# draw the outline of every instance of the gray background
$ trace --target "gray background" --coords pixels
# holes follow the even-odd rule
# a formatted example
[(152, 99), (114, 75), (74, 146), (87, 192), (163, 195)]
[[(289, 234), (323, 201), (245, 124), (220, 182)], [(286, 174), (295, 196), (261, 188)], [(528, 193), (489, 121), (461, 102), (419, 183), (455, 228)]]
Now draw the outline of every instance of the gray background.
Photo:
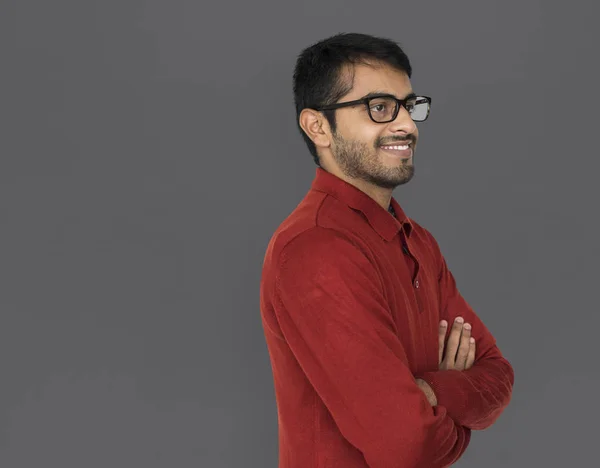
[(271, 371), (260, 318), (258, 295), (263, 255), (270, 235), (306, 193), (316, 168), (296, 129), (291, 84), (293, 62), (302, 48), (337, 32), (365, 32), (399, 40), (412, 61), (414, 90), (434, 97), (431, 119), (422, 125), (414, 180), (394, 193), (405, 210), (435, 235), (463, 293), (496, 337), (517, 372), (512, 404), (492, 428), (476, 434), (458, 467), (596, 466), (600, 384), (596, 338), (598, 327), (598, 96), (596, 8), (589, 2), (496, 1), (380, 2), (217, 2), (117, 0), (100, 2), (1, 0), (0, 9), (0, 373), (0, 467), (275, 467), (277, 463), (277, 419)]

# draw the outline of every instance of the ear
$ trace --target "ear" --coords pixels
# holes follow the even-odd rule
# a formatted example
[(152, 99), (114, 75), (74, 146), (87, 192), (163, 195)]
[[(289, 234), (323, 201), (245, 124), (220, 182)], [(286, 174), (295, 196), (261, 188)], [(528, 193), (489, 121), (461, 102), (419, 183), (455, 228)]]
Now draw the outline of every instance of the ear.
[(329, 147), (331, 144), (331, 131), (327, 119), (320, 112), (306, 108), (301, 111), (299, 118), (299, 123), (301, 127), (317, 147)]

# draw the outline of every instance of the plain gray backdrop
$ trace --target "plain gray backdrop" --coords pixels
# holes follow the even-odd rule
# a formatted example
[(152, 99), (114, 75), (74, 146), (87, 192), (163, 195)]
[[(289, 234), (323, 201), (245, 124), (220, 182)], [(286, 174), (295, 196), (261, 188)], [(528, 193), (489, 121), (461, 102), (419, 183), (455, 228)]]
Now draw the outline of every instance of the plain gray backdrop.
[(391, 38), (401, 43), (413, 63), (413, 89), (434, 98), (430, 119), (421, 125), (415, 179), (393, 193), (407, 213), (434, 233), (464, 295), (490, 329), (517, 373), (512, 403), (493, 427), (475, 434), (458, 467), (597, 466), (600, 377), (598, 358), (598, 168), (598, 7), (587, 1), (394, 1), (212, 2), (140, 0), (85, 1), (1, 0), (0, 9), (0, 467), (142, 467), (271, 468), (277, 467), (277, 417), (271, 370), (259, 314), (259, 284), (264, 252), (271, 234), (307, 192), (316, 169), (295, 125), (291, 79), (295, 60), (302, 48), (338, 32), (363, 32)]

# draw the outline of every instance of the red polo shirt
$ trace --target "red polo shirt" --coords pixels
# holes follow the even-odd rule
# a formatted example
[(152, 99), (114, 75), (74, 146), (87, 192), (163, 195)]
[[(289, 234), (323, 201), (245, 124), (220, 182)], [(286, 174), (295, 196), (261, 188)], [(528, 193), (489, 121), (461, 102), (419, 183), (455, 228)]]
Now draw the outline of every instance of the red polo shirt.
[[(449, 466), (461, 456), (469, 443), (471, 430), (491, 426), (510, 400), (514, 371), (501, 354), (492, 335), (462, 297), (431, 233), (406, 216), (395, 199), (391, 201), (398, 220), (363, 192), (319, 167), (312, 187), (300, 204), (275, 232), (266, 251), (260, 292), (261, 316), (272, 367), (278, 411), (280, 468), (429, 468)], [(438, 370), (438, 328), (441, 318), (451, 322), (459, 315), (473, 325), (472, 333), (478, 346), (475, 364), (468, 371)], [(415, 382), (416, 376), (427, 381), (437, 395), (438, 405), (432, 408)]]

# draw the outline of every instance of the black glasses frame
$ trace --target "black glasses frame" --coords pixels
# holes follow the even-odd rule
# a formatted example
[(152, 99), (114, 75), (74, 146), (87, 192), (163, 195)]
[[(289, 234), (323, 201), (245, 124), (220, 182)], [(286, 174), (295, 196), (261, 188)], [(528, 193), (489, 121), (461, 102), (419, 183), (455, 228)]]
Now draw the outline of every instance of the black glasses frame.
[[(397, 116), (401, 107), (406, 108), (406, 103), (410, 100), (416, 99), (415, 105), (423, 102), (423, 100), (428, 103), (428, 108), (427, 115), (422, 119), (414, 121), (422, 122), (426, 120), (429, 115), (432, 101), (431, 97), (412, 94), (403, 99), (399, 99), (392, 95), (388, 94), (373, 94), (356, 100), (328, 105), (315, 108), (318, 111), (333, 110), (360, 105), (366, 105), (369, 116), (374, 123), (388, 123), (396, 119)], [(379, 98), (390, 98), (396, 101), (396, 107), (391, 119), (383, 121), (376, 121), (371, 114), (370, 101)]]

